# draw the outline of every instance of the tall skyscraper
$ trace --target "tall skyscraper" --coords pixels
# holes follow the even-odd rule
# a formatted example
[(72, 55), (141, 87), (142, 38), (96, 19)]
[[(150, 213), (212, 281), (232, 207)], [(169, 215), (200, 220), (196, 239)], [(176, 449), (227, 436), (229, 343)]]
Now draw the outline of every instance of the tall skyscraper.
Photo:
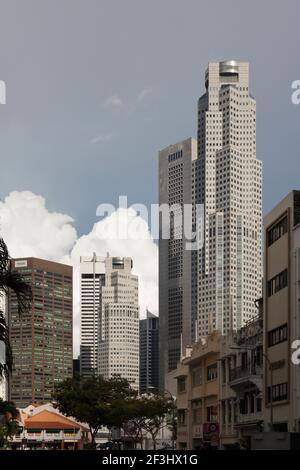
[(15, 294), (10, 293), (8, 300), (8, 319), (10, 331), (10, 341), (12, 349), (14, 363), (9, 386), (9, 397), (19, 407), (24, 407), (32, 403), (46, 403), (50, 401), (56, 384), (68, 377), (72, 377), (73, 358), (72, 353), (72, 316), (73, 312), (72, 297), (72, 267), (58, 263), (35, 258), (20, 258), (12, 261), (14, 269), (20, 272), (33, 289), (33, 301), (30, 311), (19, 316)]
[(255, 300), (261, 297), (262, 277), (262, 164), (256, 157), (256, 103), (249, 91), (249, 63), (230, 61), (216, 63), (209, 63), (205, 76), (206, 93), (198, 100), (198, 168), (196, 176), (196, 202), (204, 205), (205, 228), (203, 249), (199, 251), (198, 266), (198, 313), (199, 335), (207, 335), (211, 327), (225, 334), (231, 326), (237, 330), (248, 320), (257, 314)]
[[(208, 64), (205, 76), (206, 91), (198, 100), (198, 144), (192, 139), (168, 147), (159, 153), (159, 204), (193, 204), (193, 231), (203, 224), (203, 247), (187, 253), (185, 240), (177, 240), (172, 232), (169, 240), (162, 240), (162, 223), (160, 223), (159, 264), (160, 359), (161, 387), (166, 373), (174, 369), (180, 357), (180, 350), (201, 336), (205, 336), (213, 330), (217, 330), (224, 334), (231, 328), (237, 329), (256, 314), (255, 300), (261, 297), (262, 277), (262, 164), (256, 157), (256, 103), (249, 91), (249, 68), (247, 63), (230, 61)], [(202, 206), (203, 212), (202, 222), (196, 215), (196, 205)]]
[(139, 388), (141, 393), (150, 392), (159, 389), (159, 346), (158, 342), (159, 338), (159, 318), (147, 310), (146, 318), (140, 320), (140, 384)]
[(134, 388), (138, 389), (139, 385), (139, 315), (138, 292), (138, 277), (132, 274), (132, 268), (133, 264), (131, 258), (111, 257), (107, 256), (105, 259), (105, 284), (100, 287), (99, 320), (99, 365), (98, 370), (99, 374), (106, 378), (118, 375), (129, 380)]
[(165, 374), (169, 371), (175, 369), (180, 358), (182, 341), (185, 345), (190, 343), (193, 325), (192, 316), (192, 306), (191, 285), (196, 276), (192, 277), (192, 262), (193, 252), (185, 249), (186, 238), (177, 238), (176, 224), (172, 223), (180, 211), (184, 204), (193, 204), (193, 181), (197, 157), (197, 141), (189, 137), (189, 139), (167, 147), (159, 152), (159, 204), (170, 208), (171, 217), (170, 238), (164, 238), (163, 231), (164, 220), (160, 217), (159, 264), (159, 310), (160, 314), (159, 323), (160, 377), (161, 388), (163, 386)]
[(80, 363), (80, 371), (82, 376), (87, 377), (97, 374), (98, 342), (99, 320), (99, 314), (100, 286), (105, 284), (105, 265), (103, 257), (99, 257), (93, 254), (93, 256), (80, 258), (80, 278), (81, 286), (80, 303), (81, 325)]

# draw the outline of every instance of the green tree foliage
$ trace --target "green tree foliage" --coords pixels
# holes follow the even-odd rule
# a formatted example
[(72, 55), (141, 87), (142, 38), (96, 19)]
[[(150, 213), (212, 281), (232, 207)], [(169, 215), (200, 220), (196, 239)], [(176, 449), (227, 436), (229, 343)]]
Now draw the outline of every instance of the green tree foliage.
[(83, 423), (87, 423), (90, 430), (92, 441), (92, 446), (95, 446), (95, 438), (99, 429), (103, 426), (112, 427), (121, 427), (123, 422), (128, 420), (129, 416), (129, 409), (126, 409), (125, 403), (136, 396), (136, 392), (131, 387), (128, 381), (119, 377), (115, 377), (107, 380), (100, 376), (96, 377), (84, 378), (78, 377), (67, 379), (58, 385), (53, 397), (55, 402), (55, 406), (65, 415), (70, 416)]
[(7, 401), (3, 401), (0, 397), (0, 448), (6, 447), (10, 438), (18, 433), (19, 429), (19, 425), (16, 419), (19, 415), (18, 411), (13, 402)]

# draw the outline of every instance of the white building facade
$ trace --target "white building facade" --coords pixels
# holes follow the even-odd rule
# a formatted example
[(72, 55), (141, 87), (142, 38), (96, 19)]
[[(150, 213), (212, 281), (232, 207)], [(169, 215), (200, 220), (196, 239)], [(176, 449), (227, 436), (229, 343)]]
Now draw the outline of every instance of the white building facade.
[(138, 292), (138, 277), (132, 273), (132, 269), (133, 263), (131, 258), (113, 257), (106, 256), (105, 261), (105, 285), (100, 286), (99, 315), (99, 340), (98, 363), (98, 373), (104, 377), (109, 378), (118, 375), (128, 380), (134, 388), (138, 389), (139, 385), (139, 315)]
[(97, 373), (98, 348), (99, 314), (100, 285), (105, 283), (105, 257), (99, 257), (94, 254), (93, 256), (80, 258), (80, 302), (81, 324), (80, 364), (80, 372), (82, 376), (87, 377), (91, 376)]
[(249, 63), (232, 61), (209, 63), (205, 78), (206, 92), (198, 101), (198, 164), (195, 176), (195, 202), (204, 205), (204, 219), (205, 223), (204, 246), (199, 252), (198, 261), (198, 327), (200, 336), (205, 336), (212, 330), (219, 330), (223, 335), (231, 328), (238, 329), (257, 313), (255, 304), (255, 300), (261, 297), (262, 275), (262, 164), (256, 157), (256, 103), (249, 91)]
[(172, 231), (168, 240), (162, 238), (162, 222), (160, 222), (159, 261), (160, 360), (160, 383), (162, 388), (167, 373), (175, 369), (181, 352), (200, 337), (205, 336), (216, 329), (223, 334), (232, 329), (237, 330), (257, 314), (255, 300), (261, 297), (262, 285), (262, 163), (256, 157), (256, 103), (249, 91), (249, 63), (227, 61), (208, 64), (205, 76), (206, 92), (198, 99), (198, 130), (197, 141), (191, 138), (165, 148), (159, 152), (159, 203), (173, 205), (193, 204), (193, 233), (200, 234), (198, 249), (187, 252), (185, 238), (176, 240)]

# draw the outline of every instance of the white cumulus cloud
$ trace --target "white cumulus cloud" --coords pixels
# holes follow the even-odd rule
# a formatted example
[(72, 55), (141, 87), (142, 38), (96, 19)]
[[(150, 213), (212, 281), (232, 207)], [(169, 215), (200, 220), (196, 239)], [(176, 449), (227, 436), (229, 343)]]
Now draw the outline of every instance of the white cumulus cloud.
[(14, 191), (7, 196), (0, 204), (0, 234), (6, 242), (12, 257), (28, 257), (33, 256), (74, 265), (74, 312), (73, 316), (74, 338), (74, 356), (78, 355), (80, 340), (80, 323), (79, 300), (80, 289), (79, 280), (79, 262), (80, 256), (90, 256), (95, 252), (100, 256), (104, 256), (108, 253), (112, 256), (127, 256), (133, 258), (133, 272), (139, 276), (139, 293), (140, 313), (142, 318), (147, 308), (154, 313), (158, 313), (158, 249), (149, 232), (148, 224), (132, 209), (118, 209), (110, 215), (94, 224), (93, 228), (88, 234), (78, 237), (73, 224), (73, 219), (68, 215), (49, 211), (46, 206), (44, 198), (29, 191), (18, 192)]

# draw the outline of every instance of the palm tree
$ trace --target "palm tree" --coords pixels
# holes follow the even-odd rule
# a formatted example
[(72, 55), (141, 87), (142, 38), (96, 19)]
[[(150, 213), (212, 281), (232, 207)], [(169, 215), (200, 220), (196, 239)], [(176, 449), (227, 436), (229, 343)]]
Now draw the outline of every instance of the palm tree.
[[(6, 244), (2, 238), (0, 238), (0, 296), (6, 295), (10, 290), (15, 294), (17, 302), (19, 315), (29, 310), (32, 302), (32, 290), (30, 285), (26, 282), (18, 271), (12, 269), (12, 265)], [(5, 347), (5, 356), (4, 361), (0, 361), (0, 379), (11, 371), (13, 359), (9, 339), (9, 332), (4, 313), (0, 310), (0, 342), (3, 342)]]
[(19, 415), (19, 412), (14, 403), (10, 401), (3, 401), (0, 397), (0, 448), (6, 447), (9, 439), (10, 438), (20, 432), (20, 428), (17, 419)]

